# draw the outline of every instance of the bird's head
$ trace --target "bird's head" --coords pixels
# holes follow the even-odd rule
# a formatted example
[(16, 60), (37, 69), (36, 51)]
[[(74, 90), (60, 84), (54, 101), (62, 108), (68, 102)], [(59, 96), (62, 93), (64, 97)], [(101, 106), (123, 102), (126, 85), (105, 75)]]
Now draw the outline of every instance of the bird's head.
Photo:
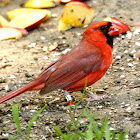
[[(97, 41), (103, 41), (105, 39), (108, 45), (109, 44), (111, 46), (113, 46), (113, 36), (116, 35), (123, 33), (124, 33), (130, 30), (130, 28), (125, 24), (117, 19), (113, 17), (109, 17), (107, 18), (103, 21), (100, 21), (93, 24), (87, 28), (83, 34), (84, 36), (85, 38), (85, 36), (89, 38), (95, 42), (95, 38), (99, 40)], [(104, 37), (102, 36), (103, 34), (104, 36)]]
[(84, 34), (88, 32), (93, 31), (99, 30), (105, 35), (109, 34), (107, 35), (111, 36), (117, 35), (123, 33), (124, 33), (130, 30), (130, 28), (125, 24), (119, 20), (113, 17), (107, 17), (104, 21), (100, 21), (95, 23), (90, 26), (85, 30)]

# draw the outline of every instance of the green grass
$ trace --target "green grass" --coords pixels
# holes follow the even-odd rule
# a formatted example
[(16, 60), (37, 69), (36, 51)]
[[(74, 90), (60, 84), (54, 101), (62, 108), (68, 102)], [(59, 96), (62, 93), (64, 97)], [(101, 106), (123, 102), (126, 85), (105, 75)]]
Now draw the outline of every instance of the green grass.
[[(96, 115), (89, 114), (87, 109), (88, 107), (88, 103), (78, 116), (74, 115), (76, 114), (76, 110), (78, 106), (81, 102), (83, 100), (84, 94), (82, 94), (81, 98), (78, 103), (75, 104), (75, 106), (69, 106), (68, 110), (70, 119), (70, 121), (66, 124), (65, 128), (65, 134), (57, 125), (53, 124), (54, 133), (55, 132), (58, 136), (60, 138), (53, 137), (53, 132), (50, 137), (50, 139), (53, 140), (60, 140), (58, 139), (67, 140), (125, 140), (126, 135), (128, 135), (128, 132), (123, 132), (109, 129), (108, 120), (108, 115), (107, 115), (102, 119), (100, 119), (100, 125), (96, 122), (94, 118), (98, 116)], [(37, 120), (38, 117), (45, 108), (48, 105), (44, 105), (35, 115), (30, 121), (27, 126), (26, 133), (27, 134), (23, 134), (20, 124), (18, 110), (18, 104), (13, 104), (12, 107), (12, 111), (13, 117), (17, 131), (18, 134), (9, 139), (11, 140), (15, 140), (18, 138), (25, 140), (30, 140), (31, 127), (33, 126), (33, 122)], [(83, 117), (86, 118), (87, 121), (83, 124), (80, 123), (80, 121)], [(83, 90), (83, 93), (85, 93), (86, 89), (87, 81), (85, 82), (85, 86)], [(3, 129), (7, 134), (8, 132), (5, 127)]]
[[(54, 125), (53, 127), (55, 131), (59, 137), (58, 139), (57, 138), (54, 138), (54, 140), (58, 140), (60, 139), (67, 140), (101, 140), (125, 140), (126, 135), (128, 135), (128, 132), (120, 132), (113, 130), (109, 130), (108, 122), (108, 118), (107, 114), (103, 119), (100, 119), (100, 127), (96, 121), (95, 123), (94, 117), (98, 116), (97, 115), (93, 115), (89, 114), (87, 110), (87, 106), (86, 106), (75, 120), (73, 119), (66, 125), (67, 131), (68, 132), (63, 133), (58, 126)], [(89, 122), (83, 125), (80, 124), (80, 120), (82, 117), (86, 117), (88, 121), (86, 122)]]
[(20, 137), (21, 138), (26, 140), (30, 139), (30, 135), (31, 129), (32, 126), (34, 121), (36, 121), (41, 112), (44, 110), (47, 105), (44, 106), (38, 111), (37, 112), (35, 115), (30, 121), (27, 126), (27, 135), (23, 135), (22, 132), (19, 119), (18, 108), (18, 104), (13, 104), (12, 107), (12, 111), (13, 117), (16, 127), (18, 134), (18, 135), (13, 136), (15, 137), (10, 138), (10, 140), (14, 140)]
[[(79, 105), (79, 101), (75, 106), (76, 107), (69, 107), (68, 111), (69, 111), (70, 122), (67, 123), (65, 129), (66, 127), (65, 134), (57, 125), (53, 124), (54, 133), (55, 132), (58, 136), (60, 138), (53, 137), (53, 133), (50, 139), (55, 140), (60, 140), (58, 139), (67, 140), (125, 140), (126, 135), (128, 135), (128, 132), (124, 132), (112, 130), (109, 129), (108, 120), (108, 115), (107, 115), (102, 119), (100, 119), (100, 125), (96, 122), (94, 118), (98, 116), (97, 115), (93, 115), (89, 113), (88, 113), (87, 109), (88, 107), (88, 103), (78, 116), (75, 117), (75, 111), (78, 105)], [(9, 139), (11, 140), (15, 140), (18, 138), (22, 139), (23, 140), (30, 140), (31, 127), (32, 127), (34, 121), (36, 121), (40, 113), (45, 109), (46, 105), (41, 108), (30, 121), (28, 124), (27, 129), (26, 128), (27, 133), (23, 135), (22, 130), (20, 124), (18, 110), (18, 104), (14, 104), (13, 106), (12, 104), (12, 111), (13, 117), (17, 131), (18, 134)], [(80, 123), (80, 119), (84, 118), (83, 117), (87, 119), (87, 120), (84, 125)], [(8, 132), (5, 128), (3, 128), (4, 130)]]
[[(81, 102), (83, 100), (84, 94), (82, 94), (81, 98), (78, 103), (75, 104), (75, 106), (69, 106), (68, 110), (70, 119), (70, 121), (66, 124), (65, 129), (65, 134), (57, 125), (53, 124), (54, 133), (56, 133), (57, 134), (59, 138), (53, 137), (53, 132), (50, 137), (50, 139), (53, 140), (61, 140), (59, 139), (66, 140), (125, 140), (126, 135), (128, 135), (128, 132), (123, 132), (109, 129), (108, 120), (108, 115), (107, 115), (102, 119), (100, 119), (100, 126), (99, 123), (95, 121), (95, 117), (97, 117), (97, 115), (90, 114), (88, 111), (88, 103), (78, 116), (75, 115), (78, 106)], [(17, 131), (17, 135), (16, 135), (9, 139), (11, 140), (15, 140), (18, 138), (24, 140), (30, 140), (31, 127), (33, 126), (33, 122), (37, 120), (38, 117), (45, 108), (48, 105), (44, 105), (35, 115), (30, 121), (27, 126), (26, 133), (27, 134), (23, 134), (20, 124), (18, 110), (18, 104), (13, 104), (12, 107), (12, 111), (13, 117)], [(83, 124), (79, 123), (82, 118), (86, 118), (87, 121)], [(85, 93), (87, 82), (86, 80), (85, 85), (85, 86), (83, 90), (83, 93)], [(7, 134), (8, 132), (5, 127), (3, 129)]]

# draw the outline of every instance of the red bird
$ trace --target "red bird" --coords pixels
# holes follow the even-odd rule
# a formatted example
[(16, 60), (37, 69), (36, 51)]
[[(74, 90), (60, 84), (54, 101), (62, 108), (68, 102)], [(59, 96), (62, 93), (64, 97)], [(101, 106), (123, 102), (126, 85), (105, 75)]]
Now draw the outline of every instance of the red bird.
[(127, 31), (131, 29), (126, 25), (117, 19), (112, 17), (111, 18), (112, 22), (108, 21), (101, 21), (93, 24), (89, 27), (87, 28), (83, 34), (83, 37), (80, 43), (72, 49), (72, 50), (50, 65), (36, 78), (32, 81), (26, 85), (0, 98), (0, 103), (4, 102), (21, 94), (27, 91), (36, 90), (41, 90), (40, 93), (41, 95), (53, 91), (53, 90), (62, 89), (66, 91), (79, 91), (83, 89), (86, 81), (87, 79), (87, 86), (91, 85), (100, 79), (106, 72), (110, 66), (112, 62), (112, 55), (113, 39), (113, 35), (126, 32)]

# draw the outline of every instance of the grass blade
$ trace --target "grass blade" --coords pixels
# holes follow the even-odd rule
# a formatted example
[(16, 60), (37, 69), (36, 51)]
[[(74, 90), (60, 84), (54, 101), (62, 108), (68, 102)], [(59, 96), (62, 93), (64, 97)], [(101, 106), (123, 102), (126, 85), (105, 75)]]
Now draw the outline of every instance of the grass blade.
[(112, 136), (112, 140), (115, 140), (115, 135), (116, 131), (114, 130), (111, 131)]
[(106, 140), (110, 140), (110, 132), (109, 127), (107, 122), (106, 121), (105, 132), (105, 138)]
[(93, 138), (93, 137), (92, 124), (89, 124), (87, 134), (87, 140), (92, 140)]
[(125, 133), (121, 132), (119, 135), (119, 136), (118, 140), (125, 140), (126, 135), (128, 135), (128, 132), (123, 132)]
[(21, 135), (16, 135), (11, 138), (9, 139), (12, 140), (16, 140), (18, 138), (23, 136)]
[(21, 129), (19, 119), (18, 108), (18, 104), (13, 104), (12, 107), (12, 112), (15, 124), (16, 124), (16, 127), (19, 133), (21, 134)]
[(31, 129), (31, 128), (33, 124), (34, 121), (36, 121), (41, 112), (44, 110), (47, 105), (43, 106), (39, 111), (38, 110), (36, 114), (28, 124), (27, 131), (29, 137)]
[(86, 91), (87, 83), (87, 79), (86, 79), (84, 87), (82, 93), (84, 94)]
[(63, 134), (61, 130), (59, 129), (60, 128), (55, 125), (53, 127), (55, 131), (58, 135), (60, 138), (60, 135), (63, 139), (64, 140), (68, 140), (66, 136), (68, 135)]
[(88, 118), (90, 122), (90, 124), (94, 125), (93, 126), (93, 130), (95, 131), (95, 134), (99, 134), (99, 130), (98, 126), (93, 118), (95, 116), (93, 116), (89, 114), (87, 114)]

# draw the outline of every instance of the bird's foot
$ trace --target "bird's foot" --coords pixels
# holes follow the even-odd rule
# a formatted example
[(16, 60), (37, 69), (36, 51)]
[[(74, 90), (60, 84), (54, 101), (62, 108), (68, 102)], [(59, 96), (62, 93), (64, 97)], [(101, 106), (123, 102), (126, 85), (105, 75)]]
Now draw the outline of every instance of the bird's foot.
[(74, 105), (72, 99), (72, 98), (68, 91), (64, 91), (65, 93), (65, 97), (68, 102), (69, 105)]
[(107, 98), (111, 98), (109, 96), (105, 94), (105, 95), (100, 96), (95, 93), (90, 92), (88, 93), (86, 92), (84, 93), (92, 98), (84, 98), (84, 100), (89, 101), (94, 101), (98, 100), (96, 101), (102, 100)]

